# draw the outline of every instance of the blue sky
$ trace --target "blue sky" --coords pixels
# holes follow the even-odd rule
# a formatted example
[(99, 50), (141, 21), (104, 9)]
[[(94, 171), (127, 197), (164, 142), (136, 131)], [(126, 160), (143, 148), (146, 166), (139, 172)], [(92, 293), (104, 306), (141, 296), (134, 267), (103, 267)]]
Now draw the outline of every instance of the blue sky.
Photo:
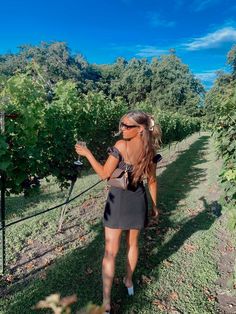
[(128, 60), (134, 57), (140, 58), (145, 57), (150, 59), (168, 53), (170, 48), (176, 48), (176, 53), (197, 77), (201, 79), (208, 89), (211, 85), (215, 78), (215, 72), (219, 70), (227, 71), (226, 58), (227, 53), (236, 41), (236, 0), (195, 0), (191, 1), (183, 0), (172, 1), (168, 0), (163, 1), (151, 0), (91, 0), (82, 1), (70, 0), (43, 0), (39, 1), (13, 0), (3, 0), (1, 4), (0, 33), (0, 53), (17, 52), (17, 47), (23, 44), (37, 45), (44, 41), (65, 41), (74, 53), (82, 53), (90, 63), (113, 63), (117, 57), (122, 56)]

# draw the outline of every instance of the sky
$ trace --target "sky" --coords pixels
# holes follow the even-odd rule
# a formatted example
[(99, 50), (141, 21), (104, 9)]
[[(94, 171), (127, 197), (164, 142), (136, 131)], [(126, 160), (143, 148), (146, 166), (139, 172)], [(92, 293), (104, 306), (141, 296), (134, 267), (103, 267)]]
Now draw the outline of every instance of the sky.
[(174, 48), (177, 55), (203, 83), (207, 89), (211, 87), (218, 71), (229, 71), (226, 60), (228, 52), (236, 42), (236, 0), (191, 0), (162, 1), (154, 0), (58, 0), (42, 0), (38, 1), (20, 0), (2, 0), (0, 8), (0, 54), (18, 52), (18, 46), (25, 44), (38, 45), (42, 42), (62, 41), (67, 43), (73, 54), (81, 53), (89, 63), (105, 64), (115, 62), (116, 58), (123, 57), (128, 60), (132, 58), (146, 58), (150, 59), (169, 53), (169, 49)]

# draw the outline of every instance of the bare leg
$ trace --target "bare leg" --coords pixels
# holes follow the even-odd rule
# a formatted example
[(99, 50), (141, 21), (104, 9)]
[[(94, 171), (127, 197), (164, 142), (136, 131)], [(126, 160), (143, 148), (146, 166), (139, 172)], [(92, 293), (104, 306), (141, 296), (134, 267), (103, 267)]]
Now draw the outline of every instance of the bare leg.
[(106, 227), (105, 228), (105, 252), (102, 264), (103, 289), (103, 306), (104, 304), (106, 310), (110, 310), (111, 289), (115, 271), (115, 259), (117, 254), (119, 250), (120, 242), (122, 231), (122, 229), (113, 229)]
[(133, 285), (132, 279), (133, 273), (135, 269), (137, 264), (139, 251), (138, 244), (138, 240), (140, 232), (140, 230), (132, 229), (130, 230), (128, 230), (126, 234), (127, 253), (126, 268), (126, 275), (124, 279), (124, 284), (125, 282), (126, 287), (132, 287)]

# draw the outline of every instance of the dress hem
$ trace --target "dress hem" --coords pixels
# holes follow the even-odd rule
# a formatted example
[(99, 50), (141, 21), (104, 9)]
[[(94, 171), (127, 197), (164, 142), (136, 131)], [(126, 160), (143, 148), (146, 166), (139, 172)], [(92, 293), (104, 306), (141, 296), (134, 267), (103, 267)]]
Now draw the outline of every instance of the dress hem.
[(145, 226), (134, 226), (130, 227), (129, 225), (129, 227), (119, 226), (113, 226), (105, 224), (102, 225), (105, 227), (107, 227), (113, 229), (119, 229), (126, 230), (135, 229), (140, 230), (145, 228)]

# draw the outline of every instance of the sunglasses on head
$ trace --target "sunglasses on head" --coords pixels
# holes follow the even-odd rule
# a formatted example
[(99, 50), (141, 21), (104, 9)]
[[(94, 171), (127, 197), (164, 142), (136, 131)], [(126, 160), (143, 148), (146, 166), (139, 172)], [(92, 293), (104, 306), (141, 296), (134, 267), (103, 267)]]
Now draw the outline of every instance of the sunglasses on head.
[(128, 125), (122, 122), (121, 121), (120, 127), (123, 128), (127, 129), (128, 130), (134, 128), (139, 127), (139, 125)]

